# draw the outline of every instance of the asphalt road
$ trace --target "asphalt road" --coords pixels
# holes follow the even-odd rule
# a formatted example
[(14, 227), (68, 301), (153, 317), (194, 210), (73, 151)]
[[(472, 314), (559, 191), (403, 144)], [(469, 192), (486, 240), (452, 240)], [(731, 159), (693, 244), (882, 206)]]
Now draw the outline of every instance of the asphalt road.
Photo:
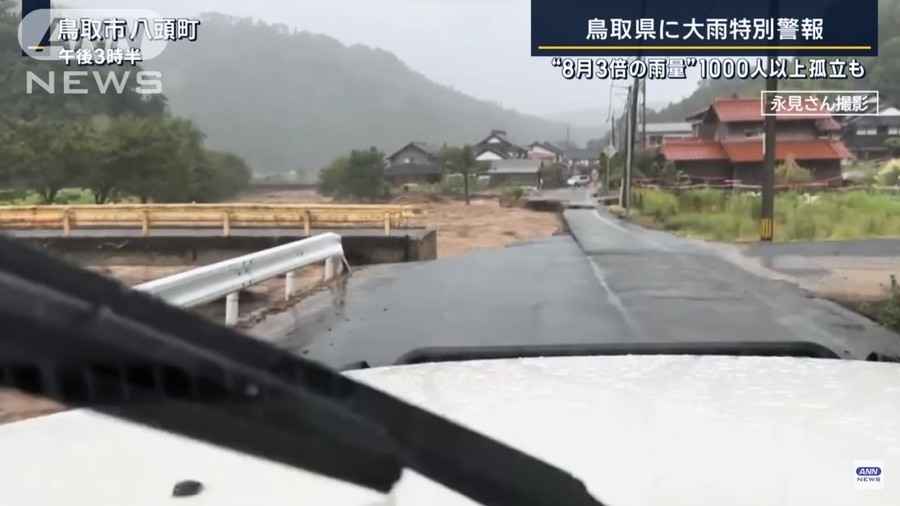
[(355, 274), (343, 288), (319, 293), (288, 312), (271, 317), (253, 329), (253, 333), (316, 360), (338, 367), (362, 360), (374, 366), (391, 364), (404, 353), (420, 347), (449, 346), (694, 341), (809, 341), (825, 345), (844, 357), (864, 358), (873, 352), (900, 356), (900, 337), (868, 320), (833, 303), (817, 298), (789, 283), (759, 276), (739, 267), (716, 250), (701, 243), (627, 224), (597, 210), (573, 209), (564, 213), (573, 237), (561, 237), (432, 262), (370, 267)]
[(594, 207), (595, 203), (591, 197), (591, 189), (585, 188), (580, 188), (564, 187), (566, 188), (548, 189), (542, 190), (526, 197), (526, 200), (531, 203), (549, 202), (558, 203), (565, 207)]
[(814, 296), (791, 283), (758, 275), (747, 270), (720, 253), (718, 248), (623, 222), (598, 211), (570, 210), (565, 212), (570, 229), (597, 269), (597, 275), (610, 294), (620, 301), (639, 339), (668, 340), (809, 341), (825, 345), (844, 357), (864, 358), (874, 351), (891, 355), (900, 355), (900, 336), (845, 308)]

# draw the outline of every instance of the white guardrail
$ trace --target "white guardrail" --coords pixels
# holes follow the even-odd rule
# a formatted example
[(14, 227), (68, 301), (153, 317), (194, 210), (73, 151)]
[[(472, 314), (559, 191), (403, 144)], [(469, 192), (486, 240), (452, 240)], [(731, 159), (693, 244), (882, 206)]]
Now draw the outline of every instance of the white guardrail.
[(172, 305), (188, 308), (226, 297), (226, 325), (235, 325), (238, 319), (238, 295), (240, 290), (280, 275), (285, 275), (285, 298), (289, 299), (295, 291), (294, 270), (322, 261), (326, 263), (323, 277), (325, 282), (341, 272), (346, 264), (340, 236), (334, 233), (324, 233), (313, 237), (201, 267), (138, 285), (134, 289), (153, 295)]

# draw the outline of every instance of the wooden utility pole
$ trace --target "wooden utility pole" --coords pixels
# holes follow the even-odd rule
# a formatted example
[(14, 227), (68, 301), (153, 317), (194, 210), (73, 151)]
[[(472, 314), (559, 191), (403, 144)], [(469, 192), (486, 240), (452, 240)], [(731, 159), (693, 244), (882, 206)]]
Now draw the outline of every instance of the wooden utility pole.
[(641, 108), (642, 106), (641, 115), (642, 131), (641, 138), (641, 149), (642, 151), (647, 149), (646, 116), (646, 107), (647, 109), (646, 99), (647, 83), (646, 78), (641, 82)]
[[(772, 242), (774, 235), (774, 210), (775, 192), (774, 188), (777, 139), (776, 130), (777, 119), (773, 112), (769, 110), (769, 115), (765, 116), (764, 151), (764, 157), (761, 199), (760, 228), (760, 241)], [(776, 51), (769, 51), (768, 73), (766, 81), (766, 95), (771, 96), (778, 90), (778, 79), (773, 76), (773, 62), (777, 56)], [(776, 19), (778, 14), (778, 0), (770, 0), (769, 10), (771, 19)], [(768, 112), (768, 103), (763, 103), (763, 110)]]
[[(764, 150), (764, 160), (762, 184), (760, 227), (760, 241), (772, 241), (774, 234), (774, 175), (776, 159), (776, 117), (771, 114), (765, 117)], [(766, 91), (771, 92), (777, 91), (778, 83), (776, 78), (768, 77), (766, 81)]]
[(627, 116), (626, 125), (626, 154), (625, 167), (622, 184), (622, 191), (620, 199), (622, 206), (627, 212), (630, 208), (631, 194), (631, 180), (633, 164), (635, 156), (636, 133), (637, 121), (637, 103), (639, 80), (636, 77), (633, 86), (629, 87)]

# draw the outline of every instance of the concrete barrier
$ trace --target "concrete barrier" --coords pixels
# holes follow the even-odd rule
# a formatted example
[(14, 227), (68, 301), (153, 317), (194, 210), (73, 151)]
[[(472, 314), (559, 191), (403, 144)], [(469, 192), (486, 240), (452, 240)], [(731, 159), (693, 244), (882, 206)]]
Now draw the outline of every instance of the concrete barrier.
[[(95, 266), (116, 265), (168, 266), (204, 265), (289, 243), (305, 237), (300, 230), (293, 233), (281, 229), (270, 234), (260, 234), (255, 230), (244, 235), (238, 230), (230, 237), (212, 234), (204, 235), (195, 233), (175, 235), (151, 235), (146, 237), (134, 234), (93, 236), (80, 233), (67, 237), (61, 236), (35, 236), (28, 232), (13, 234), (20, 239), (77, 264)], [(437, 257), (437, 232), (432, 229), (419, 228), (393, 232), (387, 237), (379, 230), (341, 230), (343, 252), (351, 264), (358, 265), (431, 260)]]

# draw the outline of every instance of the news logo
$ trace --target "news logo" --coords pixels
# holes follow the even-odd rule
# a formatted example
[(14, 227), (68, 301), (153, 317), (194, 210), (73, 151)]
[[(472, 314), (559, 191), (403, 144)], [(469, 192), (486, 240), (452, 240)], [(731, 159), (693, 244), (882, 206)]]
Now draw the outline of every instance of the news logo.
[(882, 489), (884, 486), (885, 475), (883, 466), (881, 462), (871, 461), (856, 461), (853, 467), (853, 477), (856, 487), (860, 489)]

